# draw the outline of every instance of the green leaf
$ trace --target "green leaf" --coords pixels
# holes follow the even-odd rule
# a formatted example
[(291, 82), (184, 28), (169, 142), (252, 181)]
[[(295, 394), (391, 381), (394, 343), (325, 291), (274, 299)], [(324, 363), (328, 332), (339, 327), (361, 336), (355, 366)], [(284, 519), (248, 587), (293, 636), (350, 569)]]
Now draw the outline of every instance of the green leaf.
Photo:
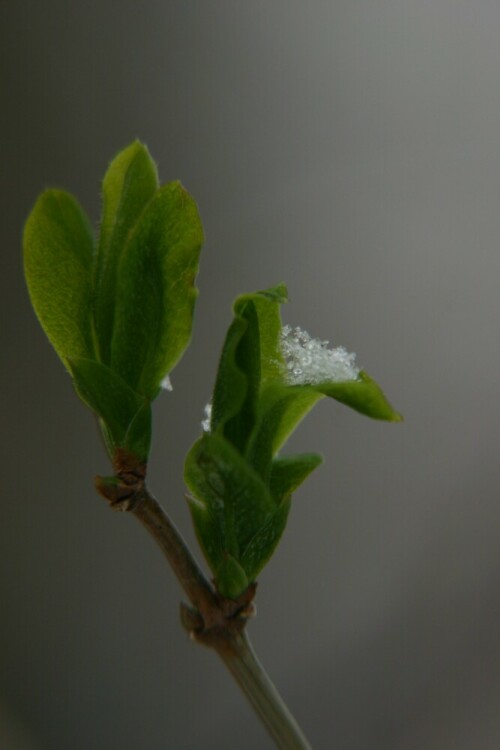
[(94, 311), (96, 331), (99, 344), (100, 359), (105, 363), (109, 363), (111, 342), (117, 291), (117, 272), (119, 260), (129, 235), (137, 223), (144, 209), (158, 189), (158, 179), (156, 167), (152, 160), (146, 147), (136, 140), (117, 155), (110, 165), (103, 181), (103, 208), (95, 272), (95, 295)]
[(286, 300), (286, 286), (282, 284), (265, 291), (241, 296), (234, 303), (234, 319), (229, 329), (223, 349), (219, 366), (213, 398), (212, 430), (222, 429), (226, 438), (242, 452), (255, 422), (259, 393), (263, 384), (280, 376), (282, 367), (279, 339), (281, 328), (279, 305)]
[(214, 575), (224, 560), (225, 554), (224, 527), (225, 529), (224, 515), (222, 507), (210, 506), (203, 502), (192, 496), (188, 496), (187, 499), (198, 541), (203, 551), (205, 557)]
[(274, 287), (260, 292), (240, 296), (236, 301), (234, 307), (235, 313), (245, 318), (252, 316), (253, 324), (257, 329), (257, 333), (253, 335), (258, 342), (259, 349), (256, 356), (259, 372), (259, 386), (263, 386), (267, 381), (282, 377), (282, 358), (280, 345), (281, 323), (280, 308), (281, 304), (286, 303), (288, 298), (286, 286), (283, 282)]
[(161, 188), (147, 206), (127, 243), (120, 260), (118, 284), (120, 291), (117, 300), (111, 350), (111, 366), (134, 389), (151, 399), (157, 395), (162, 380), (178, 361), (190, 340), (194, 307), (197, 294), (194, 284), (203, 237), (202, 225), (194, 201), (179, 183), (175, 182)]
[[(260, 341), (257, 314), (254, 306), (250, 300), (242, 306), (234, 322), (241, 321), (243, 332), (235, 349), (234, 364), (237, 371), (244, 373), (245, 381), (244, 398), (237, 413), (224, 423), (224, 435), (234, 446), (243, 452), (246, 441), (254, 423), (260, 382)], [(219, 379), (218, 377), (214, 398), (216, 414), (218, 410)], [(222, 386), (228, 387), (228, 379), (226, 375), (222, 381)], [(240, 382), (239, 376), (237, 376), (236, 385)], [(233, 377), (238, 374), (234, 372)]]
[[(240, 317), (236, 317), (232, 322), (228, 330), (221, 355), (212, 402), (211, 430), (215, 432), (220, 429), (225, 434), (232, 435), (234, 442), (238, 445), (244, 444), (248, 431), (252, 427), (244, 424), (238, 417), (245, 402), (249, 387), (247, 375), (242, 368), (238, 359), (238, 349), (248, 327), (247, 321)], [(227, 423), (231, 426), (226, 428)]]
[(258, 407), (258, 420), (250, 440), (245, 454), (248, 461), (261, 476), (266, 483), (268, 481), (273, 457), (296, 427), (314, 405), (314, 404), (324, 396), (308, 386), (288, 386), (282, 382), (272, 381), (262, 392)]
[(399, 423), (403, 419), (402, 415), (395, 411), (376, 382), (364, 372), (360, 371), (358, 380), (339, 383), (331, 382), (312, 386), (315, 390), (340, 402), (371, 418)]
[(65, 366), (69, 369), (68, 360), (72, 357), (93, 357), (91, 325), (92, 265), (94, 246), (92, 232), (88, 219), (75, 199), (70, 195), (60, 190), (50, 189), (40, 195), (26, 223), (23, 240), (25, 275), (32, 304), (45, 332)]
[(301, 421), (317, 402), (325, 396), (331, 397), (360, 412), (373, 418), (391, 421), (401, 421), (402, 417), (394, 411), (377, 384), (365, 373), (361, 372), (358, 381), (332, 382), (315, 385), (288, 385), (283, 382), (271, 381), (261, 394), (258, 405), (256, 422), (244, 456), (267, 483), (273, 458)]
[(145, 401), (133, 418), (128, 426), (124, 441), (124, 448), (130, 453), (145, 462), (148, 458), (151, 446), (152, 430), (152, 415), (151, 404), (149, 401)]
[(223, 561), (217, 570), (215, 577), (217, 589), (221, 595), (227, 598), (236, 600), (245, 592), (249, 585), (249, 581), (243, 568), (234, 557), (230, 555), (226, 555)]
[(189, 496), (188, 501), (197, 537), (206, 559), (213, 573), (217, 589), (224, 597), (237, 599), (248, 587), (249, 582), (244, 570), (235, 558), (224, 549), (224, 522), (220, 517), (221, 513), (215, 512), (195, 498)]
[(291, 501), (289, 497), (284, 499), (276, 509), (274, 513), (261, 528), (260, 528), (244, 550), (241, 556), (240, 563), (244, 570), (249, 581), (254, 581), (256, 577), (271, 557), (281, 537), (286, 525), (288, 514), (290, 509)]
[(185, 482), (195, 497), (208, 508), (217, 522), (218, 531), (223, 541), (223, 550), (238, 559), (240, 552), (275, 510), (275, 504), (266, 486), (234, 447), (219, 434), (206, 434), (194, 444), (187, 457), (185, 467)]
[(270, 487), (271, 493), (277, 503), (281, 502), (285, 498), (291, 495), (316, 468), (321, 464), (323, 459), (320, 455), (312, 453), (300, 454), (292, 456), (278, 457), (273, 460), (270, 479)]
[[(112, 449), (126, 446), (126, 436), (129, 429), (133, 424), (134, 417), (143, 411), (144, 405), (144, 399), (130, 388), (119, 376), (106, 366), (94, 360), (74, 358), (69, 362), (77, 393), (84, 402), (88, 406), (105, 422)], [(140, 439), (136, 428), (133, 432), (132, 445), (143, 444), (147, 442), (147, 418), (143, 412), (138, 421), (143, 432)]]

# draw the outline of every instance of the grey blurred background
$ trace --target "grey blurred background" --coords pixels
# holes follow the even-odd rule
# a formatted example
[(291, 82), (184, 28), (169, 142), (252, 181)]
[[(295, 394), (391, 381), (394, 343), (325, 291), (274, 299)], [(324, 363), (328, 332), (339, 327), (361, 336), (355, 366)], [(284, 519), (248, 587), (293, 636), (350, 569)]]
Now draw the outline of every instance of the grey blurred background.
[(92, 476), (109, 470), (92, 418), (75, 398), (69, 379), (46, 341), (31, 310), (22, 276), (20, 241), (22, 225), (40, 190), (51, 184), (76, 193), (96, 224), (99, 217), (99, 182), (112, 155), (137, 136), (147, 143), (165, 181), (179, 177), (197, 199), (208, 235), (198, 284), (201, 289), (192, 346), (172, 376), (174, 391), (157, 400), (150, 485), (192, 542), (182, 483), (183, 456), (198, 434), (234, 296), (286, 280), (291, 298), (283, 319), (351, 349), (407, 418), (403, 426), (372, 422), (332, 402), (320, 403), (295, 436), (289, 449), (322, 451), (326, 462), (298, 493), (283, 544), (259, 582), (258, 614), (249, 631), (261, 658), (317, 750), (495, 750), (500, 746), (499, 547), (500, 462), (498, 458), (500, 161), (500, 5), (494, 0), (225, 2), (2, 0), (0, 7), (1, 146), (2, 457), (0, 523), (0, 745), (3, 750), (139, 750), (248, 750), (272, 746), (215, 656), (189, 643), (178, 622), (179, 589), (157, 550), (133, 518), (112, 513), (93, 491)]

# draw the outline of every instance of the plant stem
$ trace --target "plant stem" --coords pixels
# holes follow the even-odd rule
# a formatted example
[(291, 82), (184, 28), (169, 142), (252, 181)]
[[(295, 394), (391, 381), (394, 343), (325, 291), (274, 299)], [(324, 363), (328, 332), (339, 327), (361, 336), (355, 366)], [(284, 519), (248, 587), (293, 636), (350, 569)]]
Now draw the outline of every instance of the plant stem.
[(232, 638), (230, 643), (233, 648), (223, 649), (216, 649), (263, 723), (280, 750), (311, 750), (311, 747), (294, 718), (289, 711), (268, 675), (260, 663), (244, 630)]
[(170, 518), (153, 496), (143, 487), (136, 496), (137, 501), (130, 510), (143, 525), (155, 540), (167, 559), (177, 578), (193, 606), (199, 611), (204, 619), (217, 607), (217, 602), (213, 588), (195, 560), (181, 535)]
[(251, 704), (277, 746), (282, 750), (311, 750), (310, 746), (256, 656), (244, 630), (250, 611), (249, 605), (254, 593), (254, 588), (249, 589), (249, 595), (236, 602), (222, 598), (203, 573), (177, 529), (165, 511), (147, 489), (140, 477), (134, 487), (129, 480), (123, 486), (127, 491), (125, 498), (120, 499), (120, 494), (108, 489), (105, 483), (98, 480), (97, 489), (115, 509), (131, 512), (142, 524), (154, 539), (167, 559), (184, 591), (194, 608), (182, 607), (183, 623), (195, 640), (214, 649), (222, 659)]

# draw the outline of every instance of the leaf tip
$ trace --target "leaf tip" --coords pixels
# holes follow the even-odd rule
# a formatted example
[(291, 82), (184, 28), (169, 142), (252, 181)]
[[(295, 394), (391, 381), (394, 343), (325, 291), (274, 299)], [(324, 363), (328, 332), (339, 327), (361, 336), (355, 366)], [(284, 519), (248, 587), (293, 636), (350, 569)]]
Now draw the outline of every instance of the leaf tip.
[(274, 286), (264, 290), (259, 291), (258, 294), (262, 295), (271, 301), (280, 304), (284, 304), (289, 301), (288, 294), (288, 290), (286, 285), (284, 282), (280, 282)]

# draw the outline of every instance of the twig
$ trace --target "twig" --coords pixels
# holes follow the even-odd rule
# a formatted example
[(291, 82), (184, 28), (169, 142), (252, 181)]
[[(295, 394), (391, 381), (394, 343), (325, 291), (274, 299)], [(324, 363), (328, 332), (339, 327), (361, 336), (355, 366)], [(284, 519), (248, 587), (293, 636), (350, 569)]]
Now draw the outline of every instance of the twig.
[(277, 746), (283, 750), (311, 750), (309, 743), (292, 715), (289, 711), (268, 675), (258, 660), (246, 633), (242, 631), (231, 639), (231, 644), (233, 648), (226, 651), (217, 650), (219, 654), (266, 727)]
[(181, 621), (194, 640), (215, 650), (224, 662), (255, 710), (280, 750), (311, 750), (310, 746), (256, 656), (245, 632), (246, 621), (254, 612), (252, 601), (256, 588), (254, 584), (236, 601), (222, 597), (203, 573), (174, 524), (155, 498), (148, 491), (145, 484), (146, 467), (137, 465), (131, 456), (121, 452), (115, 458), (116, 477), (110, 478), (97, 477), (96, 488), (115, 510), (127, 511), (136, 517), (153, 537), (165, 556), (192, 606), (181, 605)]

